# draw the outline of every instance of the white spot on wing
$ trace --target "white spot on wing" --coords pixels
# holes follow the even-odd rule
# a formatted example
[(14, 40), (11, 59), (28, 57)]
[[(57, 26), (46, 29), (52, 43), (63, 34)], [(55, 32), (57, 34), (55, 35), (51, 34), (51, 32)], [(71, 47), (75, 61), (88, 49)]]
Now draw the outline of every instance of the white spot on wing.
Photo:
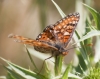
[(71, 24), (73, 22), (70, 21), (69, 23)]
[(65, 26), (62, 27), (65, 28), (66, 28), (66, 24)]
[(65, 32), (64, 35), (70, 35), (69, 32)]
[(79, 17), (79, 14), (76, 16)]
[(52, 30), (49, 31), (52, 32)]
[(77, 17), (76, 21), (80, 20), (78, 19)]
[(60, 24), (58, 27), (61, 29), (61, 28)]
[(41, 36), (38, 36), (38, 38), (41, 38)]
[(70, 21), (70, 19), (67, 20)]
[(73, 21), (73, 24), (76, 24), (76, 21)]
[(54, 30), (54, 33), (58, 33), (59, 31)]
[(71, 19), (74, 20), (74, 18)]
[(49, 40), (49, 38), (46, 39)]

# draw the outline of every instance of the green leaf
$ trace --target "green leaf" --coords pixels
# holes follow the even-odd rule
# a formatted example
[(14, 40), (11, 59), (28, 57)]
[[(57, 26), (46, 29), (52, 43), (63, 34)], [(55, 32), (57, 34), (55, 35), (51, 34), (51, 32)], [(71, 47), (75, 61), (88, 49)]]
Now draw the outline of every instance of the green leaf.
[(42, 73), (46, 78), (51, 79), (54, 77), (54, 74), (53, 74), (48, 66), (48, 64), (47, 64), (49, 60), (45, 60), (47, 61), (44, 61), (44, 65), (42, 69), (44, 70)]
[[(29, 78), (30, 79), (30, 78), (43, 79), (48, 79), (42, 75), (41, 75), (38, 73), (32, 72), (32, 71), (21, 67), (10, 62), (0, 57), (0, 58), (8, 64), (10, 68), (7, 68), (6, 66), (6, 68), (15, 78), (18, 77), (20, 77), (21, 79), (26, 78), (24, 79)], [(22, 76), (23, 78), (21, 78)], [(17, 78), (18, 79), (20, 78)]]
[(69, 78), (76, 79), (83, 79), (77, 75), (76, 75), (69, 73), (68, 76)]
[(68, 74), (71, 67), (71, 62), (67, 67), (61, 79), (68, 79)]
[(24, 45), (25, 47), (29, 57), (32, 63), (36, 70), (36, 71), (40, 72), (39, 71), (34, 62), (30, 54), (30, 53), (25, 44)]
[(8, 69), (5, 67), (8, 71), (7, 75), (6, 78), (9, 79), (16, 79), (11, 73), (10, 71), (9, 73), (9, 69)]
[(10, 74), (8, 78), (6, 79), (25, 79), (25, 76), (21, 76), (20, 72), (19, 74), (14, 71), (10, 68), (5, 66), (5, 67), (8, 71), (9, 75)]
[[(88, 70), (89, 64), (89, 60), (86, 49), (83, 42), (81, 40), (80, 44), (81, 48), (79, 48), (81, 54), (84, 60), (85, 64), (84, 64), (87, 68)], [(79, 40), (80, 38), (80, 37), (77, 31), (75, 31), (75, 32), (77, 36)], [(81, 64), (80, 63), (80, 65), (81, 65)], [(82, 68), (83, 68), (83, 67), (82, 66)], [(85, 67), (85, 69), (86, 69), (86, 68)]]
[(71, 67), (72, 64), (70, 63), (67, 67), (64, 73), (63, 74), (61, 79), (69, 79), (69, 77), (72, 78), (81, 79), (83, 78), (81, 78), (77, 75), (76, 75), (69, 73), (69, 71)]
[(51, 0), (55, 6), (62, 17), (63, 18), (66, 16), (62, 10), (60, 8), (54, 1), (55, 0)]
[(96, 10), (89, 6), (85, 4), (83, 4), (84, 6), (88, 8), (88, 9), (92, 15), (95, 21), (97, 27), (100, 31), (100, 15)]
[(96, 36), (100, 35), (100, 31), (94, 30), (93, 30), (89, 32), (84, 36), (77, 41), (73, 44), (71, 45), (73, 45), (85, 40), (94, 36)]

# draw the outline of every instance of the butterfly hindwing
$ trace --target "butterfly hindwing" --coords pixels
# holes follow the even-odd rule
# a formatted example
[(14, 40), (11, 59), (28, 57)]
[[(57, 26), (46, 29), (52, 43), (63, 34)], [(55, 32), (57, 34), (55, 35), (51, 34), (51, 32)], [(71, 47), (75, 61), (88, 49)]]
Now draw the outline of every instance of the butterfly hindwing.
[(54, 47), (42, 42), (40, 42), (36, 40), (28, 38), (24, 38), (26, 37), (15, 35), (11, 34), (7, 37), (11, 38), (15, 38), (16, 40), (15, 41), (20, 43), (27, 44), (33, 46), (34, 46), (35, 50), (36, 50), (43, 53), (50, 53), (54, 51), (58, 51), (57, 48)]

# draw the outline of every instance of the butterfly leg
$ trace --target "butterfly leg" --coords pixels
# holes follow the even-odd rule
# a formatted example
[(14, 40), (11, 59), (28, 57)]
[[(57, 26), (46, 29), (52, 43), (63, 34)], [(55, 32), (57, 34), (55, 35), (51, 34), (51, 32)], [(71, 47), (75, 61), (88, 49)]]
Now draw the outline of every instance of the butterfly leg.
[(44, 60), (43, 61), (42, 67), (41, 68), (39, 72), (40, 73), (42, 71), (45, 61), (53, 57), (54, 55), (52, 53), (52, 55)]

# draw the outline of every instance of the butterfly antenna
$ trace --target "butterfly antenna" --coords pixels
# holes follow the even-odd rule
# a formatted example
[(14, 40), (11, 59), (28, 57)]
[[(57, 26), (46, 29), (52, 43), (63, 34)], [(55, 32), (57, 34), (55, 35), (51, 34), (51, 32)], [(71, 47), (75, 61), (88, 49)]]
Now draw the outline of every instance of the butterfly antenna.
[(79, 46), (75, 47), (72, 47), (66, 50), (64, 51), (66, 51), (77, 48), (82, 48)]

